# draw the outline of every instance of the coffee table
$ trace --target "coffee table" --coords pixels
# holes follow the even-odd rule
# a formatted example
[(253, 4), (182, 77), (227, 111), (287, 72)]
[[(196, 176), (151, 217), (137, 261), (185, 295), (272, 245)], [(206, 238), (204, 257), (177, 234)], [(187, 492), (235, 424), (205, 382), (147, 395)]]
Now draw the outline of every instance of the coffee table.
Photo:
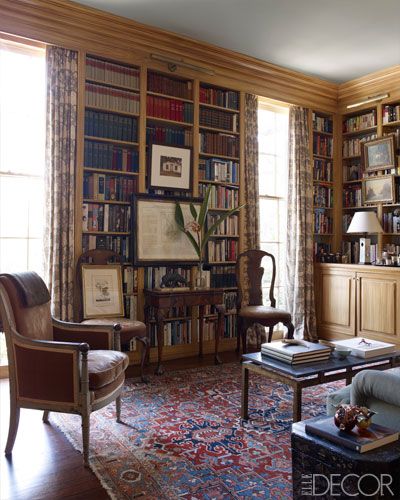
[(326, 361), (293, 366), (263, 355), (260, 352), (242, 355), (242, 385), (241, 416), (243, 420), (248, 420), (248, 404), (249, 372), (254, 372), (276, 381), (290, 385), (293, 389), (293, 422), (301, 421), (302, 392), (303, 388), (322, 384), (334, 381), (345, 379), (347, 384), (351, 383), (352, 378), (360, 371), (369, 367), (374, 369), (383, 370), (400, 365), (400, 350), (392, 353), (367, 359), (351, 356), (341, 360), (333, 355)]

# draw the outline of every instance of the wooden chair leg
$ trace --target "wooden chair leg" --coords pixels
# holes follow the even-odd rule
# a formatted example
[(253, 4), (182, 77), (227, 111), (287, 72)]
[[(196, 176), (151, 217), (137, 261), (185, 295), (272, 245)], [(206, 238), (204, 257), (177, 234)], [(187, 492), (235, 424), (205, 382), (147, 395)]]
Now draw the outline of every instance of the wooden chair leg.
[(119, 395), (116, 399), (115, 404), (116, 402), (116, 419), (118, 423), (121, 423), (121, 395)]
[(237, 318), (237, 342), (236, 351), (239, 355), (240, 351), (240, 345), (242, 332), (243, 326), (243, 318), (239, 316)]
[(288, 322), (290, 323), (284, 323), (284, 325), (287, 329), (287, 337), (285, 338), (292, 339), (294, 338), (294, 327), (292, 323), (293, 322)]
[(82, 436), (83, 454), (84, 466), (87, 467), (89, 466), (89, 450), (90, 428), (90, 413), (86, 413), (88, 414), (82, 414)]
[(49, 415), (50, 411), (49, 410), (45, 410), (43, 413), (42, 421), (45, 423), (49, 423)]
[(144, 367), (146, 364), (149, 357), (149, 353), (150, 349), (149, 339), (146, 337), (142, 338), (138, 338), (136, 339), (142, 343), (141, 365), (141, 378), (142, 382), (147, 383), (149, 382), (149, 380), (144, 374)]
[(247, 320), (246, 321), (243, 317), (242, 320), (242, 329), (241, 333), (242, 343), (242, 350), (243, 354), (246, 354), (247, 352), (247, 331), (249, 326)]
[(20, 409), (17, 405), (15, 400), (11, 400), (10, 403), (9, 431), (5, 451), (5, 455), (10, 455), (12, 452), (18, 430), (20, 414)]
[(268, 338), (268, 342), (269, 344), (272, 340), (273, 333), (274, 327), (275, 326), (271, 326), (269, 327)]

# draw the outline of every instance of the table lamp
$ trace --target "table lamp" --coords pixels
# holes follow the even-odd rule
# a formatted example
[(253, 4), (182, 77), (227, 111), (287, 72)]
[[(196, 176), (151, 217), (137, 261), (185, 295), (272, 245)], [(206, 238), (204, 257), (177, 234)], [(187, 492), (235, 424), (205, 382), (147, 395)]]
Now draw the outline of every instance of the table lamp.
[(359, 264), (371, 264), (370, 246), (371, 240), (367, 238), (367, 234), (375, 233), (382, 233), (383, 231), (382, 227), (374, 211), (361, 211), (355, 213), (347, 230), (347, 233), (361, 233), (364, 235), (360, 239)]

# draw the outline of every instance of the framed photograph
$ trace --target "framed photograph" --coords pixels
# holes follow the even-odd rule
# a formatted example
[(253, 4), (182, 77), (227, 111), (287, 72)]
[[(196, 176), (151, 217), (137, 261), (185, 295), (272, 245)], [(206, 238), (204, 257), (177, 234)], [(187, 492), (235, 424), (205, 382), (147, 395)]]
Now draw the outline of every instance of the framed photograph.
[(363, 143), (363, 160), (365, 172), (372, 172), (374, 171), (395, 168), (394, 139), (392, 135), (391, 135)]
[(83, 314), (85, 319), (101, 317), (124, 317), (121, 271), (121, 266), (117, 265), (84, 265), (82, 267)]
[(150, 188), (188, 191), (192, 190), (191, 148), (164, 146), (166, 145), (151, 144), (151, 157), (149, 178)]
[(133, 247), (132, 251), (135, 265), (148, 266), (154, 265), (181, 264), (194, 265), (198, 263), (198, 257), (188, 238), (178, 227), (175, 221), (175, 212), (176, 200), (181, 205), (185, 222), (190, 222), (193, 218), (190, 212), (190, 203), (194, 204), (198, 213), (202, 200), (198, 198), (192, 198), (178, 199), (170, 197), (158, 198), (152, 196), (139, 194), (134, 196), (132, 214), (133, 225), (132, 229), (133, 239)]
[(363, 183), (363, 203), (366, 204), (370, 203), (373, 204), (385, 202), (386, 203), (390, 203), (394, 201), (394, 175), (387, 175), (385, 176), (378, 176), (374, 177), (366, 178)]

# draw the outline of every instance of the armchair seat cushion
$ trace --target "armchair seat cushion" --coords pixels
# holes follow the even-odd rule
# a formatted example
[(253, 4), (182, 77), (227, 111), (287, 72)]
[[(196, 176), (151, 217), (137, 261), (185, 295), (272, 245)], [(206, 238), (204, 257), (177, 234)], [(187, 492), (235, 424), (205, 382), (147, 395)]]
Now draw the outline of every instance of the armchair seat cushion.
[(103, 350), (90, 350), (88, 353), (89, 389), (95, 391), (113, 382), (122, 374), (129, 364), (129, 359), (127, 355), (119, 351)]
[(245, 306), (240, 309), (239, 316), (247, 318), (255, 320), (253, 321), (270, 319), (275, 324), (279, 322), (291, 322), (291, 315), (289, 312), (279, 309), (271, 307), (265, 306)]
[(99, 318), (89, 319), (82, 322), (82, 324), (91, 325), (113, 325), (117, 323), (121, 324), (121, 329), (120, 336), (122, 344), (128, 343), (132, 338), (137, 337), (143, 338), (147, 336), (146, 325), (140, 321), (127, 319), (125, 318), (115, 317), (117, 318)]

